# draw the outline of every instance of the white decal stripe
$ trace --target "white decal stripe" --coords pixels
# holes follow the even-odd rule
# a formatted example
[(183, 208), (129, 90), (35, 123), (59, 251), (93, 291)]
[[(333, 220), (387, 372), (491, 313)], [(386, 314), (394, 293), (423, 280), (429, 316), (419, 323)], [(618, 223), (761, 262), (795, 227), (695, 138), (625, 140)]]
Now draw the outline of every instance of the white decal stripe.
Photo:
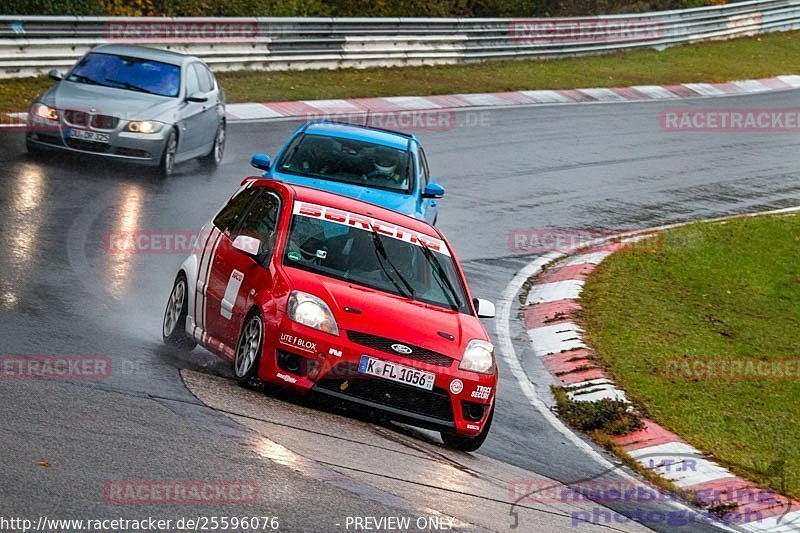
[(194, 293), (193, 320), (194, 324), (192, 336), (196, 338), (196, 330), (198, 326), (198, 310), (200, 297), (199, 285), (200, 281), (204, 276), (202, 271), (203, 267), (203, 263), (207, 253), (209, 243), (212, 237), (214, 228), (213, 224), (211, 224), (211, 230), (208, 232), (198, 266), (196, 275)]
[(443, 255), (450, 257), (450, 252), (443, 240), (428, 235), (399, 225), (389, 223), (375, 218), (346, 211), (336, 208), (315, 204), (309, 202), (295, 201), (293, 208), (293, 215), (303, 216), (369, 231), (370, 226), (383, 236), (420, 246), (420, 241), (424, 241), (429, 248)]
[(207, 328), (206, 319), (207, 297), (208, 285), (213, 266), (213, 261), (216, 255), (217, 249), (223, 236), (222, 232), (218, 230), (216, 238), (207, 262), (204, 277), (204, 282), (202, 294), (203, 302), (201, 306), (201, 326), (203, 329), (204, 340), (206, 337)]

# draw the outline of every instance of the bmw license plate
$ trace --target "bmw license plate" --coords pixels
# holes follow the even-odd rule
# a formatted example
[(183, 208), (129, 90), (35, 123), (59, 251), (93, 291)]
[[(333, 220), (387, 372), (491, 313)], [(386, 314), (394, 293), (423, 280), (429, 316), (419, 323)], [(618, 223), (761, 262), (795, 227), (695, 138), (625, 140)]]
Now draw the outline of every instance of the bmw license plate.
[(382, 360), (365, 355), (362, 355), (359, 366), (359, 372), (365, 374), (375, 376), (427, 390), (432, 390), (434, 385), (435, 377), (434, 373), (419, 370), (391, 362)]
[(85, 130), (71, 128), (66, 131), (66, 136), (70, 138), (101, 143), (108, 143), (110, 139), (109, 134)]

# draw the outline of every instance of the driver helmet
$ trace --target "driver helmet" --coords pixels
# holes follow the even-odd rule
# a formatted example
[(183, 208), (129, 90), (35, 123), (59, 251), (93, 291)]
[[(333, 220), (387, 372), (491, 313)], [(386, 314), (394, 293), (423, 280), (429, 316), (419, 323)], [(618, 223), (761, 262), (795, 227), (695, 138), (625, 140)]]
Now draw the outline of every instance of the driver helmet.
[(380, 148), (376, 150), (373, 162), (375, 167), (376, 173), (380, 176), (394, 176), (397, 167), (399, 163), (399, 158), (394, 150), (387, 148)]

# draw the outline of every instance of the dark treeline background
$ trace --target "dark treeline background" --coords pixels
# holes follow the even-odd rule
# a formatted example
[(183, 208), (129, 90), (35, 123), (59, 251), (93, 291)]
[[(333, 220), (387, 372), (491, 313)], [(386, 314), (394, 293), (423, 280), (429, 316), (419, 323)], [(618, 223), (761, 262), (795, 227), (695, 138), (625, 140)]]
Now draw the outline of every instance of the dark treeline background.
[(385, 17), (503, 17), (576, 16), (615, 13), (625, 13), (696, 7), (712, 4), (724, 4), (724, 0), (462, 0), (201, 0), (5, 0), (0, 3), (0, 13), (27, 15), (103, 15), (126, 16), (286, 16)]

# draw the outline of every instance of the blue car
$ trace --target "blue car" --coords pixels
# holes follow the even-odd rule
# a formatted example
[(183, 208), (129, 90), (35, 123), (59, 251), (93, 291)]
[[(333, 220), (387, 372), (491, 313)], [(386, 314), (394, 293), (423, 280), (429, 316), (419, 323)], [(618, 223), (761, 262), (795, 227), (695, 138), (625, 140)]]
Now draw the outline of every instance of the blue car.
[(265, 171), (264, 177), (332, 192), (369, 202), (435, 224), (438, 217), (438, 201), (446, 191), (431, 178), (423, 149), (414, 135), (362, 126), (322, 121), (308, 123), (298, 128), (278, 153), (274, 165), (265, 153), (252, 156), (251, 165)]

